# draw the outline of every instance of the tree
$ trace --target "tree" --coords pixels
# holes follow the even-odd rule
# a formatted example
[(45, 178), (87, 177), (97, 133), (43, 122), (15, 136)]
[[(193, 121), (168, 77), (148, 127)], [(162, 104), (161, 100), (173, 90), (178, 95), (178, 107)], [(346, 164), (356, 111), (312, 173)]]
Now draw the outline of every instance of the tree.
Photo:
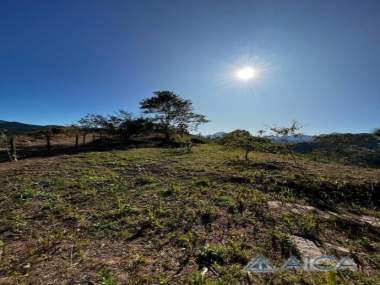
[(292, 149), (290, 148), (287, 140), (289, 136), (298, 137), (296, 136), (301, 136), (302, 134), (300, 131), (301, 127), (302, 128), (298, 122), (297, 121), (293, 121), (290, 126), (291, 127), (279, 127), (281, 128), (274, 127), (270, 129), (276, 136), (281, 136), (281, 140), (283, 140), (283, 144), (288, 152), (290, 154), (295, 165), (297, 165), (297, 162), (294, 154)]
[(112, 131), (115, 131), (120, 130), (125, 123), (133, 120), (132, 118), (132, 114), (128, 112), (123, 110), (119, 110), (115, 115), (109, 115), (106, 120), (106, 128)]
[(208, 121), (205, 116), (193, 113), (192, 101), (186, 100), (180, 97), (172, 91), (156, 91), (152, 97), (145, 99), (140, 102), (140, 107), (145, 114), (149, 115), (153, 122), (158, 123), (167, 140), (170, 140), (172, 131), (184, 134), (197, 129), (200, 124), (209, 122)]
[(103, 130), (106, 130), (110, 128), (110, 124), (107, 118), (107, 117), (97, 114), (87, 114), (87, 115), (79, 120), (79, 124), (81, 128), (84, 132), (83, 139), (84, 142), (85, 140), (86, 135), (91, 129), (91, 131), (95, 131), (99, 133), (101, 141), (103, 138)]
[(131, 136), (136, 136), (141, 135), (153, 129), (153, 124), (150, 120), (143, 118), (139, 118), (135, 119), (131, 118), (129, 119), (124, 121), (120, 124), (119, 129), (124, 138), (128, 138)]
[(91, 129), (104, 129), (108, 127), (109, 125), (108, 119), (105, 117), (101, 115), (97, 114), (87, 114), (87, 115), (79, 120), (79, 124), (82, 128)]
[[(264, 138), (259, 136), (255, 136), (251, 135), (249, 131), (243, 130), (236, 130), (234, 131), (229, 133), (224, 136), (222, 140), (223, 144), (230, 146), (242, 148), (245, 152), (245, 160), (248, 161), (249, 159), (249, 153), (258, 149), (259, 145), (264, 144), (262, 143), (267, 143), (267, 139)], [(262, 135), (262, 132), (258, 133)]]
[(378, 128), (374, 130), (373, 133), (376, 137), (380, 137), (380, 128)]

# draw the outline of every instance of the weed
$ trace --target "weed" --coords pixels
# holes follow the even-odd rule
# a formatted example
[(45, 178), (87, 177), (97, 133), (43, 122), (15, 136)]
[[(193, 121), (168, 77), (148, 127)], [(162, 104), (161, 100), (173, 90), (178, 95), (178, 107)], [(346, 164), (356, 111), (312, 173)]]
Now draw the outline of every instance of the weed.
[(101, 285), (116, 285), (116, 283), (113, 278), (110, 270), (108, 269), (101, 269), (99, 273), (101, 280)]

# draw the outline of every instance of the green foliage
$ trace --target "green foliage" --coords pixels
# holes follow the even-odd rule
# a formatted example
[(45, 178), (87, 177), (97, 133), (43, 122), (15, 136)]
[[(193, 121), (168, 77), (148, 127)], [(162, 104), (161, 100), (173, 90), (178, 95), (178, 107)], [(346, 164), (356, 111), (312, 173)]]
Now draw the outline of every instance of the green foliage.
[(318, 223), (314, 215), (309, 213), (305, 213), (301, 215), (291, 213), (287, 213), (282, 216), (282, 220), (286, 229), (290, 230), (290, 232), (295, 233), (301, 235), (305, 237), (312, 237), (314, 238), (318, 236), (319, 228)]
[(106, 117), (101, 115), (95, 114), (88, 114), (79, 120), (79, 124), (82, 128), (91, 129), (104, 129), (108, 127), (109, 125), (109, 123)]
[(113, 278), (110, 270), (108, 269), (101, 269), (99, 273), (101, 280), (101, 285), (116, 285), (116, 283)]
[(196, 242), (198, 239), (199, 238), (195, 232), (189, 231), (191, 232), (189, 232), (185, 234), (181, 234), (177, 236), (177, 243), (179, 246), (191, 251), (194, 247)]
[(120, 123), (119, 128), (119, 130), (124, 137), (125, 138), (127, 138), (133, 136), (137, 136), (145, 134), (154, 129), (154, 127), (153, 123), (149, 120), (144, 118), (140, 118), (134, 119), (131, 118)]
[(330, 161), (335, 161), (346, 164), (352, 164), (358, 166), (365, 166), (378, 167), (380, 164), (380, 156), (379, 139), (375, 136), (371, 134), (352, 134), (348, 133), (346, 134), (330, 134), (317, 136), (312, 142), (302, 145), (295, 145), (295, 150), (304, 153), (308, 153), (317, 160)]
[(79, 120), (79, 125), (80, 129), (76, 130), (81, 132), (86, 133), (90, 131), (107, 132), (111, 134), (120, 134), (124, 138), (128, 138), (134, 136), (145, 134), (153, 129), (153, 124), (150, 120), (143, 118), (133, 118), (132, 114), (128, 112), (123, 110), (119, 110), (115, 115), (110, 115), (106, 116), (95, 114), (89, 114)]
[(227, 134), (222, 138), (222, 142), (224, 145), (229, 146), (241, 148), (245, 151), (245, 159), (246, 161), (250, 158), (248, 156), (250, 152), (257, 150), (260, 146), (261, 145), (267, 143), (268, 140), (264, 138), (256, 136), (252, 136), (248, 131), (244, 130), (236, 130)]
[(205, 116), (193, 113), (192, 101), (186, 100), (180, 97), (172, 91), (156, 91), (152, 97), (145, 99), (140, 103), (140, 107), (144, 112), (145, 114), (150, 115), (152, 120), (160, 126), (162, 131), (165, 135), (166, 139), (170, 139), (172, 133), (177, 131), (180, 133), (186, 133), (191, 130), (196, 130), (199, 125), (203, 123), (207, 123), (208, 121)]
[(208, 244), (202, 248), (197, 256), (197, 262), (200, 266), (204, 266), (208, 267), (214, 264), (222, 265), (229, 264), (233, 264), (235, 263), (245, 265), (249, 260), (249, 254), (242, 249), (242, 245), (237, 243), (233, 241), (229, 241), (226, 245), (212, 244)]
[(205, 245), (200, 251), (200, 252), (197, 257), (197, 263), (200, 265), (208, 267), (215, 263), (222, 265), (226, 263), (228, 255), (225, 248), (221, 246), (217, 245)]

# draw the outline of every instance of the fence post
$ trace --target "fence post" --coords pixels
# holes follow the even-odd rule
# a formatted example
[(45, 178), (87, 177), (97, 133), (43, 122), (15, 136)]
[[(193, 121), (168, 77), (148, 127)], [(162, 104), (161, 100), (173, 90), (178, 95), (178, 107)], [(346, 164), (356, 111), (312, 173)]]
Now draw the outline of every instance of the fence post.
[(49, 132), (47, 135), (46, 133), (47, 145), (47, 152), (49, 156), (51, 153), (51, 138)]
[(83, 136), (83, 141), (82, 142), (84, 146), (86, 143), (86, 133), (83, 133), (82, 138)]
[(79, 143), (79, 134), (76, 134), (75, 137), (75, 149), (78, 149)]
[(15, 136), (12, 136), (10, 140), (11, 150), (11, 158), (13, 161), (17, 161), (17, 155), (16, 144), (16, 140)]

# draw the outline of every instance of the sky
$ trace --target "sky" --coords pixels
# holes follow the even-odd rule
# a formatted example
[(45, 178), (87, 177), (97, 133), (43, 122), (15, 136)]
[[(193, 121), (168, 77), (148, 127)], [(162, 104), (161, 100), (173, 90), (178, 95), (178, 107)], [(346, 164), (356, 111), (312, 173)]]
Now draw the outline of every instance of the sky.
[[(192, 100), (196, 112), (207, 115), (211, 122), (201, 127), (200, 131), (205, 134), (236, 129), (246, 129), (252, 132), (274, 126), (287, 126), (293, 120), (299, 121), (307, 134), (338, 132), (369, 132), (380, 125), (380, 1), (354, 0), (329, 0), (324, 1), (300, 0), (260, 0), (114, 0), (110, 1), (100, 0), (0, 0), (0, 119), (39, 124), (72, 124), (87, 113), (112, 114), (121, 108), (139, 115), (139, 102), (158, 90), (171, 90), (183, 97)], [(236, 71), (248, 65), (259, 72), (253, 80), (243, 81), (236, 78)]]

